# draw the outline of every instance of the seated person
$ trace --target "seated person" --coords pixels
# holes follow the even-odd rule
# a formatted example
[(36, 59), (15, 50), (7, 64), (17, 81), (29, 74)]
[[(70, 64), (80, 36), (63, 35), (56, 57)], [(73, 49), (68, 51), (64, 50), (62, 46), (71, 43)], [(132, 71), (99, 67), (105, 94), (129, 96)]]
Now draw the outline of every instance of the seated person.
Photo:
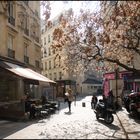
[(30, 111), (30, 119), (31, 119), (35, 118), (36, 110), (35, 104), (31, 104)]

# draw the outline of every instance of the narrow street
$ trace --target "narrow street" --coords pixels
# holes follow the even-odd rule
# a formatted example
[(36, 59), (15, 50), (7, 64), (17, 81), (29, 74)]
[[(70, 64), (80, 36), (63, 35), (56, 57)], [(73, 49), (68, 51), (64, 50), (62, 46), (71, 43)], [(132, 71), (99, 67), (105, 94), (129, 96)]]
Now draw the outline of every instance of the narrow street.
[[(75, 102), (72, 103), (72, 110), (71, 114), (69, 113), (68, 112), (67, 103), (61, 102), (60, 105), (61, 109), (54, 114), (52, 115), (48, 118), (41, 120), (37, 121), (23, 122), (5, 122), (2, 126), (2, 122), (1, 120), (0, 131), (0, 138), (7, 139), (100, 139), (130, 139), (139, 139), (140, 135), (140, 131), (139, 121), (134, 121), (134, 119), (129, 118), (129, 117), (125, 110), (120, 111), (116, 114), (120, 117), (118, 118), (114, 113), (114, 120), (113, 124), (109, 125), (105, 124), (103, 120), (99, 121), (96, 120), (95, 115), (90, 105), (91, 96), (88, 96), (84, 98), (78, 98), (75, 105)], [(82, 102), (86, 103), (86, 107), (82, 107)]]

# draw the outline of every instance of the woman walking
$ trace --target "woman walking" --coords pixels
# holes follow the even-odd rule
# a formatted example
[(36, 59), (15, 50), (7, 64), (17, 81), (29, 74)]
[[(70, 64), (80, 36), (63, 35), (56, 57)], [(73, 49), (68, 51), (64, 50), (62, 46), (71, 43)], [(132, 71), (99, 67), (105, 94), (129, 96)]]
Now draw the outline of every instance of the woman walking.
[(74, 99), (74, 97), (72, 93), (72, 90), (70, 89), (68, 89), (67, 93), (64, 94), (67, 96), (67, 100), (69, 109), (69, 112), (71, 112), (71, 104)]

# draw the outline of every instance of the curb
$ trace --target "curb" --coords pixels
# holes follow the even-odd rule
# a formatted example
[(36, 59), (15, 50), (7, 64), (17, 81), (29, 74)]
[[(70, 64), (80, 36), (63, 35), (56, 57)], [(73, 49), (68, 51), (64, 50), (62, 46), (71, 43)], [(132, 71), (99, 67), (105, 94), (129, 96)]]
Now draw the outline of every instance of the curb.
[(126, 137), (126, 139), (129, 139), (128, 135), (124, 127), (122, 122), (121, 121), (121, 120), (116, 112), (116, 115), (122, 128), (124, 133)]

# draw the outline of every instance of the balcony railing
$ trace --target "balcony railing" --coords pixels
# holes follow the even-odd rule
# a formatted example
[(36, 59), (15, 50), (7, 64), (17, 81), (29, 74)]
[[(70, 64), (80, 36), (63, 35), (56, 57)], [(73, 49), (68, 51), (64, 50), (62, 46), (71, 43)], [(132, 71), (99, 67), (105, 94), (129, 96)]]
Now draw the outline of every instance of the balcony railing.
[(15, 18), (11, 16), (8, 17), (8, 21), (11, 25), (15, 26)]
[(28, 64), (29, 64), (29, 57), (24, 55), (24, 62)]
[(11, 49), (8, 48), (8, 57), (13, 58), (15, 58), (15, 51)]
[(28, 36), (29, 36), (29, 29), (24, 29), (24, 33)]

